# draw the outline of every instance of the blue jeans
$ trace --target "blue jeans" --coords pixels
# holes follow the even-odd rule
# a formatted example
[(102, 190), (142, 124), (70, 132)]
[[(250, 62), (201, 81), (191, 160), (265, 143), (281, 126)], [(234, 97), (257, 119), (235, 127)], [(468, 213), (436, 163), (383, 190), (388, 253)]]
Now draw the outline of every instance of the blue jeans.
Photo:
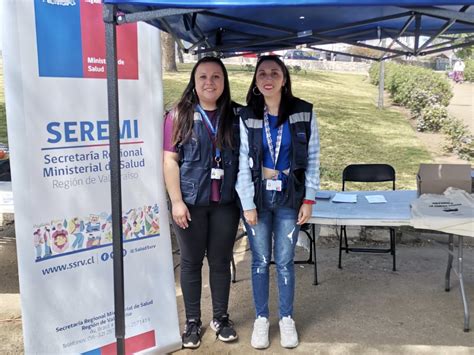
[(294, 209), (278, 206), (283, 192), (270, 191), (264, 190), (263, 194), (262, 209), (258, 210), (258, 223), (253, 226), (245, 224), (252, 253), (252, 280), (253, 294), (257, 317), (269, 317), (268, 301), (269, 297), (269, 268), (272, 255), (272, 239), (274, 259), (276, 265), (279, 296), (279, 314), (280, 318), (293, 315), (293, 306), (295, 286), (294, 253), (300, 226), (296, 224), (298, 211)]

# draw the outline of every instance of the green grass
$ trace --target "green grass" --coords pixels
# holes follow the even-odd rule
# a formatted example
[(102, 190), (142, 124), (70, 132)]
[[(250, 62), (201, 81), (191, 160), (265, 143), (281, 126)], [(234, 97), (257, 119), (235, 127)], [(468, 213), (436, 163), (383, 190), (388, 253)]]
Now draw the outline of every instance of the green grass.
[(7, 131), (6, 118), (5, 101), (4, 94), (3, 73), (3, 60), (0, 54), (0, 143), (8, 143)]
[[(362, 75), (324, 72), (310, 72), (306, 73), (292, 74), (292, 83), (294, 95), (313, 103), (318, 117), (321, 145), (321, 189), (340, 189), (342, 169), (350, 163), (386, 163), (392, 165), (397, 173), (397, 189), (416, 189), (416, 174), (420, 162), (430, 162), (432, 158), (416, 137), (414, 132), (405, 118), (399, 113), (388, 109), (378, 110), (375, 104), (377, 100), (377, 88), (370, 84), (367, 77)], [(164, 73), (164, 97), (165, 107), (169, 108), (178, 100), (188, 81), (192, 65), (179, 66), (179, 73)], [(243, 70), (238, 66), (228, 66), (232, 95), (235, 101), (244, 104), (247, 91), (251, 81), (252, 73)], [(351, 185), (362, 190), (364, 185)]]
[[(412, 189), (416, 187), (415, 178), (419, 163), (431, 161), (430, 155), (417, 139), (408, 122), (400, 113), (386, 109), (378, 110), (375, 105), (377, 98), (377, 88), (371, 85), (366, 77), (362, 75), (331, 73), (327, 72), (309, 72), (305, 74), (292, 74), (293, 89), (296, 96), (313, 103), (318, 116), (321, 144), (321, 188), (326, 189), (339, 189), (341, 184), (341, 173), (344, 167), (351, 163), (370, 163), (381, 162), (391, 164), (397, 172), (397, 189)], [(163, 82), (165, 108), (169, 108), (178, 100), (188, 81), (192, 65), (187, 64), (179, 66), (179, 73), (165, 73)], [(253, 73), (243, 70), (238, 66), (228, 66), (233, 100), (243, 104)], [(0, 142), (7, 142), (2, 61), (0, 57)]]

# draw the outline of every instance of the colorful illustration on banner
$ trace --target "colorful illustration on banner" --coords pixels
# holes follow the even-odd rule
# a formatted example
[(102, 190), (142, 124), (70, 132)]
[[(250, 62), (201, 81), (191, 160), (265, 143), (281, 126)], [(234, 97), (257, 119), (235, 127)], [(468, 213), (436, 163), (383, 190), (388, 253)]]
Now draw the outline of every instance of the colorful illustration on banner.
[(51, 222), (53, 226), (52, 229), (53, 230), (52, 237), (52, 249), (53, 253), (58, 254), (65, 252), (69, 246), (69, 238), (67, 230), (65, 228), (65, 221), (58, 221), (60, 220)]
[[(34, 224), (32, 232), (32, 243), (34, 250), (35, 260), (39, 261), (54, 257), (90, 250), (96, 248), (108, 246), (112, 244), (112, 219), (111, 215), (105, 212), (94, 214), (90, 214), (85, 218), (78, 216), (70, 218), (56, 219), (46, 223)], [(129, 209), (122, 217), (123, 241), (131, 241), (151, 237), (155, 237), (160, 236), (159, 209), (156, 203), (153, 205), (148, 205), (141, 207)]]
[(42, 246), (44, 243), (43, 237), (42, 237), (40, 228), (39, 230), (38, 228), (33, 234), (34, 245), (36, 254), (36, 260), (42, 259), (41, 258)]
[(68, 226), (68, 231), (70, 235), (74, 236), (74, 240), (72, 246), (72, 250), (77, 250), (82, 249), (84, 241), (84, 233), (83, 233), (85, 229), (84, 224), (84, 222), (77, 217), (75, 217), (69, 221)]
[(102, 224), (101, 231), (103, 237), (106, 243), (111, 243), (112, 241), (112, 219), (111, 215), (110, 215), (105, 218), (105, 223)]

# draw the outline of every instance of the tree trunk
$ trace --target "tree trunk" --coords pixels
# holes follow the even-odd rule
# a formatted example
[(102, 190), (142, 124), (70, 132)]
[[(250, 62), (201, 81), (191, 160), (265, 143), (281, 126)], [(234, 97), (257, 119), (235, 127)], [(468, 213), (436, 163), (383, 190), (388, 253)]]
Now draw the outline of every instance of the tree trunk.
[(167, 33), (162, 31), (161, 34), (161, 41), (162, 49), (163, 57), (162, 55), (163, 61), (163, 67), (166, 72), (177, 72), (177, 68), (175, 56), (175, 41), (171, 35)]
[(183, 52), (178, 48), (177, 52), (178, 58), (179, 63), (181, 64), (185, 63), (184, 62)]

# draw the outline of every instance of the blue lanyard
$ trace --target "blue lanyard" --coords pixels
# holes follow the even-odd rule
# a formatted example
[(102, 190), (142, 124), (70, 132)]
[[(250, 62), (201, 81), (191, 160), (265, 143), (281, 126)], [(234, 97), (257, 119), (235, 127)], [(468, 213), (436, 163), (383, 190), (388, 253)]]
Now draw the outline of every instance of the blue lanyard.
[(280, 151), (282, 141), (283, 129), (283, 125), (280, 125), (277, 132), (276, 143), (275, 148), (273, 145), (268, 115), (267, 107), (265, 105), (264, 112), (264, 125), (267, 142), (269, 149), (270, 155), (274, 165), (274, 169), (275, 171)]
[[(197, 108), (204, 120), (204, 122), (208, 128), (212, 135), (215, 140), (216, 138), (219, 124), (219, 120), (220, 118), (218, 115), (216, 122), (216, 126), (214, 127), (208, 116), (202, 107), (201, 107), (198, 103)], [(215, 151), (215, 160), (218, 166), (221, 160), (220, 155), (220, 151), (216, 146)]]

